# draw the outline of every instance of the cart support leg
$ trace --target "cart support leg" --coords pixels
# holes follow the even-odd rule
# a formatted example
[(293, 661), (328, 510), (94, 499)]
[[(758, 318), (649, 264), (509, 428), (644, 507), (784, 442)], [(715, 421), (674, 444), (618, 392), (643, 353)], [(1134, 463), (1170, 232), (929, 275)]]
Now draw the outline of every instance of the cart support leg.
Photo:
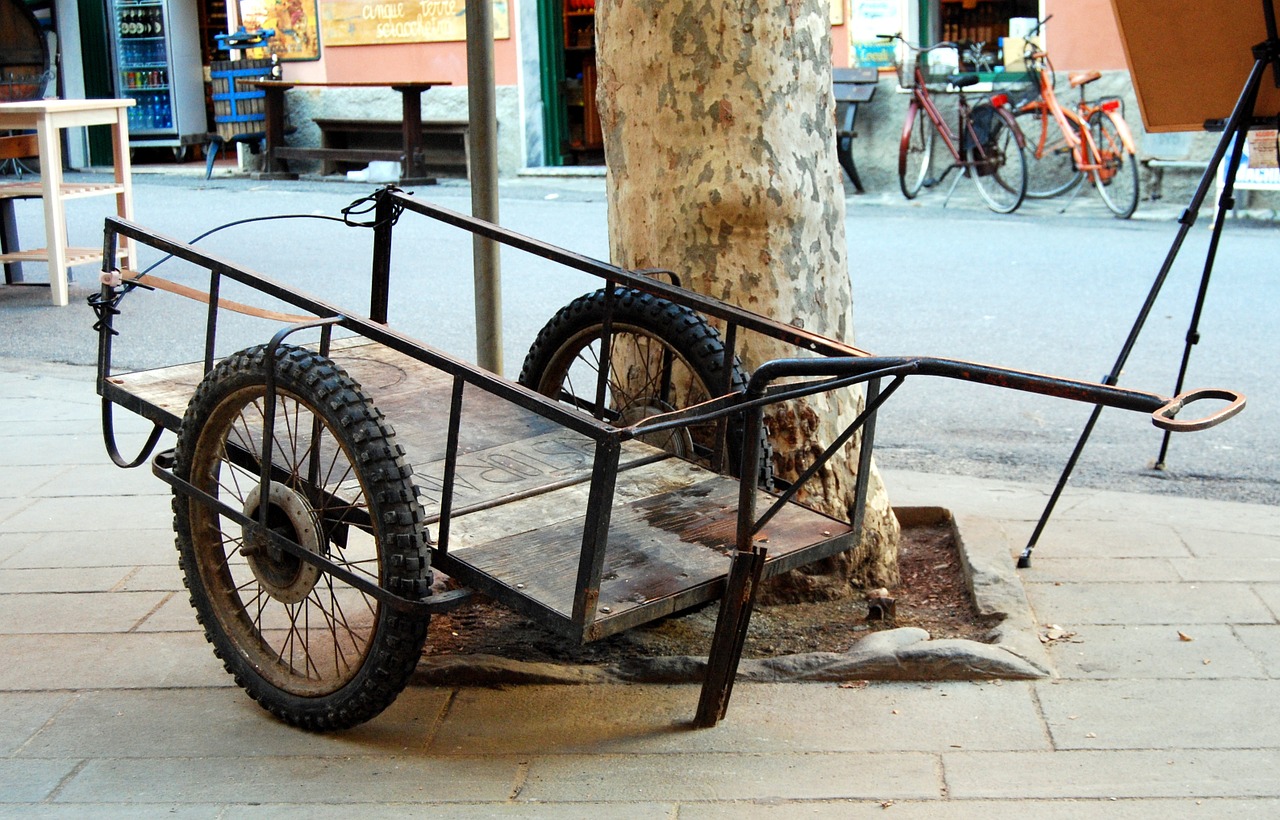
[(756, 593), (759, 586), (766, 557), (765, 549), (735, 552), (726, 584), (726, 590), (722, 599), (704, 681), (694, 722), (695, 728), (711, 728), (726, 715), (729, 700), (742, 652)]

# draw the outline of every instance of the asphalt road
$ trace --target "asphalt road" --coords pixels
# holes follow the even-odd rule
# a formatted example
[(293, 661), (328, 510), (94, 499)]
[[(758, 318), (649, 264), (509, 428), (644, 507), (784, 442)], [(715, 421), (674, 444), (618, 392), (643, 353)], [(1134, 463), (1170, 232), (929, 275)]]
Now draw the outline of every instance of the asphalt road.
[[(1109, 371), (1176, 232), (1176, 207), (1140, 206), (1139, 219), (1117, 222), (1086, 192), (1061, 215), (1061, 203), (1031, 203), (1013, 216), (991, 215), (962, 193), (944, 210), (939, 193), (909, 205), (894, 193), (851, 198), (847, 223), (859, 345), (878, 353), (959, 358), (1096, 381)], [(1250, 405), (1239, 417), (1211, 431), (1175, 436), (1165, 472), (1150, 470), (1162, 434), (1139, 414), (1106, 410), (1076, 473), (1075, 484), (1108, 488), (1280, 504), (1280, 392), (1276, 379), (1279, 226), (1232, 220), (1224, 236), (1188, 378), (1188, 386), (1227, 386), (1246, 392)], [(1086, 405), (941, 379), (911, 378), (882, 414), (877, 451), (884, 466), (1053, 483), (1090, 412)], [(327, 220), (292, 218), (235, 225), (203, 239), (199, 245), (340, 305), (366, 304), (370, 232)], [(334, 216), (372, 189), (343, 183), (279, 182), (138, 175), (134, 184), (137, 222), (184, 241), (233, 220), (283, 214)], [(473, 356), (470, 240), (457, 231), (408, 216), (394, 245), (391, 324), (448, 353)], [(524, 180), (503, 183), (502, 222), (513, 229), (600, 259), (608, 256), (602, 181)], [(0, 355), (87, 365), (97, 358), (92, 314), (83, 302), (96, 274), (81, 267), (71, 306), (54, 310), (41, 289), (0, 289), (0, 312), (9, 331), (0, 337)], [(1206, 210), (1189, 237), (1121, 379), (1121, 385), (1166, 394), (1173, 388), (1207, 245), (1211, 216)], [(169, 294), (134, 292), (123, 305), (115, 362), (123, 370), (196, 359), (202, 354), (203, 307)], [(513, 377), (538, 329), (560, 306), (597, 285), (586, 277), (514, 251), (503, 254), (504, 370)], [(220, 328), (220, 354), (267, 340), (275, 326), (260, 320), (232, 316)], [(460, 211), (469, 211), (469, 190), (461, 184), (421, 188), (417, 194)], [(95, 236), (102, 210), (88, 201), (71, 207), (72, 236)], [(23, 246), (42, 244), (39, 203), (17, 203)], [(164, 275), (200, 287), (203, 277), (177, 263), (166, 263)]]

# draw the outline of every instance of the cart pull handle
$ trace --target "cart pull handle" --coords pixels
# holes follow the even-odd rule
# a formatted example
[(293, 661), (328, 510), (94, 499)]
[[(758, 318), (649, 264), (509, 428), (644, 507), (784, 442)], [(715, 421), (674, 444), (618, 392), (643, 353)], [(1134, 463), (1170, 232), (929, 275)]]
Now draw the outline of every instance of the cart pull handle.
[[(1228, 389), (1212, 388), (1203, 388), (1186, 392), (1175, 397), (1152, 414), (1153, 422), (1159, 428), (1174, 432), (1192, 432), (1210, 428), (1238, 414), (1245, 407), (1246, 399), (1244, 395)], [(1180, 420), (1175, 418), (1186, 406), (1202, 400), (1219, 400), (1229, 402), (1226, 406), (1208, 415), (1198, 419)]]

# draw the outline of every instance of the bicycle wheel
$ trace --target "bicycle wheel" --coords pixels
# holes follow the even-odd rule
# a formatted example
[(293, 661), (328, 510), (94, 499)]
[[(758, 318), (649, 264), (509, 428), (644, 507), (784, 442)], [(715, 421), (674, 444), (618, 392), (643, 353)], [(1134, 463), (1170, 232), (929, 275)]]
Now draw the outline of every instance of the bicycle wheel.
[(1055, 119), (1045, 109), (1032, 106), (1019, 111), (1015, 119), (1024, 136), (1028, 171), (1027, 198), (1051, 198), (1068, 192), (1083, 181), (1085, 175), (1076, 168), (1071, 147), (1062, 133)]
[(965, 172), (974, 182), (981, 197), (990, 209), (998, 213), (1006, 214), (1015, 211), (1023, 201), (1027, 187), (1027, 170), (1025, 154), (1017, 139), (1016, 126), (1011, 115), (1002, 109), (997, 109), (989, 117), (988, 135), (983, 143), (970, 145), (965, 152), (966, 165)]
[[(596, 403), (606, 296), (604, 289), (581, 297), (558, 311), (537, 336), (526, 357), (518, 380), (521, 384), (618, 425), (631, 425), (651, 416), (703, 402), (722, 393), (726, 366), (729, 370), (728, 389), (734, 391), (745, 389), (748, 377), (736, 361), (729, 362), (718, 332), (690, 309), (661, 298), (632, 289), (617, 288), (614, 292), (609, 378), (602, 407)], [(640, 437), (644, 441), (704, 466), (711, 466), (717, 449), (717, 423), (713, 421)], [(736, 474), (741, 454), (742, 418), (729, 417), (727, 454), (728, 468)], [(762, 458), (762, 481), (767, 481), (767, 458)]]
[[(194, 394), (179, 431), (174, 474), (254, 520), (266, 502), (270, 529), (353, 573), (407, 598), (422, 599), (431, 581), (421, 510), (408, 466), (388, 424), (345, 371), (313, 351), (281, 346), (273, 364), (277, 386), (271, 479), (263, 500), (260, 464), (266, 404), (266, 351), (260, 346), (230, 356), (209, 373)], [(365, 592), (274, 546), (205, 502), (176, 491), (172, 503), (180, 562), (193, 607), (217, 656), (242, 688), (266, 709), (288, 723), (317, 731), (347, 728), (376, 716), (397, 697), (417, 665), (429, 618), (395, 612)]]
[(1089, 118), (1089, 128), (1099, 155), (1092, 160), (1102, 168), (1093, 172), (1094, 182), (1105, 204), (1118, 218), (1127, 219), (1133, 214), (1137, 207), (1139, 195), (1139, 178), (1136, 157), (1126, 149), (1114, 122), (1103, 112), (1097, 111)]
[(922, 188), (933, 184), (929, 178), (936, 134), (936, 129), (924, 110), (913, 104), (909, 114), (910, 120), (900, 142), (899, 171), (900, 185), (902, 192), (907, 199), (913, 199)]

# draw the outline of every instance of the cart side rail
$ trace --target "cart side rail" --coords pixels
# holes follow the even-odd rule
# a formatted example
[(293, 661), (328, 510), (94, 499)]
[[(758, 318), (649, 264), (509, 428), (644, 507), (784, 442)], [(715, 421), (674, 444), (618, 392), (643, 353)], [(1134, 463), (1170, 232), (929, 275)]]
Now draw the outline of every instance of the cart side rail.
[[(210, 275), (209, 323), (206, 332), (206, 370), (212, 369), (216, 323), (219, 279), (224, 276), (321, 319), (337, 319), (336, 325), (496, 395), (596, 441), (616, 436), (614, 428), (540, 394), (467, 363), (451, 357), (418, 340), (396, 331), (386, 325), (344, 309), (245, 267), (119, 217), (108, 217), (105, 222), (106, 242), (111, 243), (118, 234), (208, 270)], [(110, 375), (109, 345), (104, 360), (99, 362), (100, 381)], [(109, 322), (105, 322), (99, 333), (110, 334)], [(146, 285), (146, 277), (134, 281)]]

